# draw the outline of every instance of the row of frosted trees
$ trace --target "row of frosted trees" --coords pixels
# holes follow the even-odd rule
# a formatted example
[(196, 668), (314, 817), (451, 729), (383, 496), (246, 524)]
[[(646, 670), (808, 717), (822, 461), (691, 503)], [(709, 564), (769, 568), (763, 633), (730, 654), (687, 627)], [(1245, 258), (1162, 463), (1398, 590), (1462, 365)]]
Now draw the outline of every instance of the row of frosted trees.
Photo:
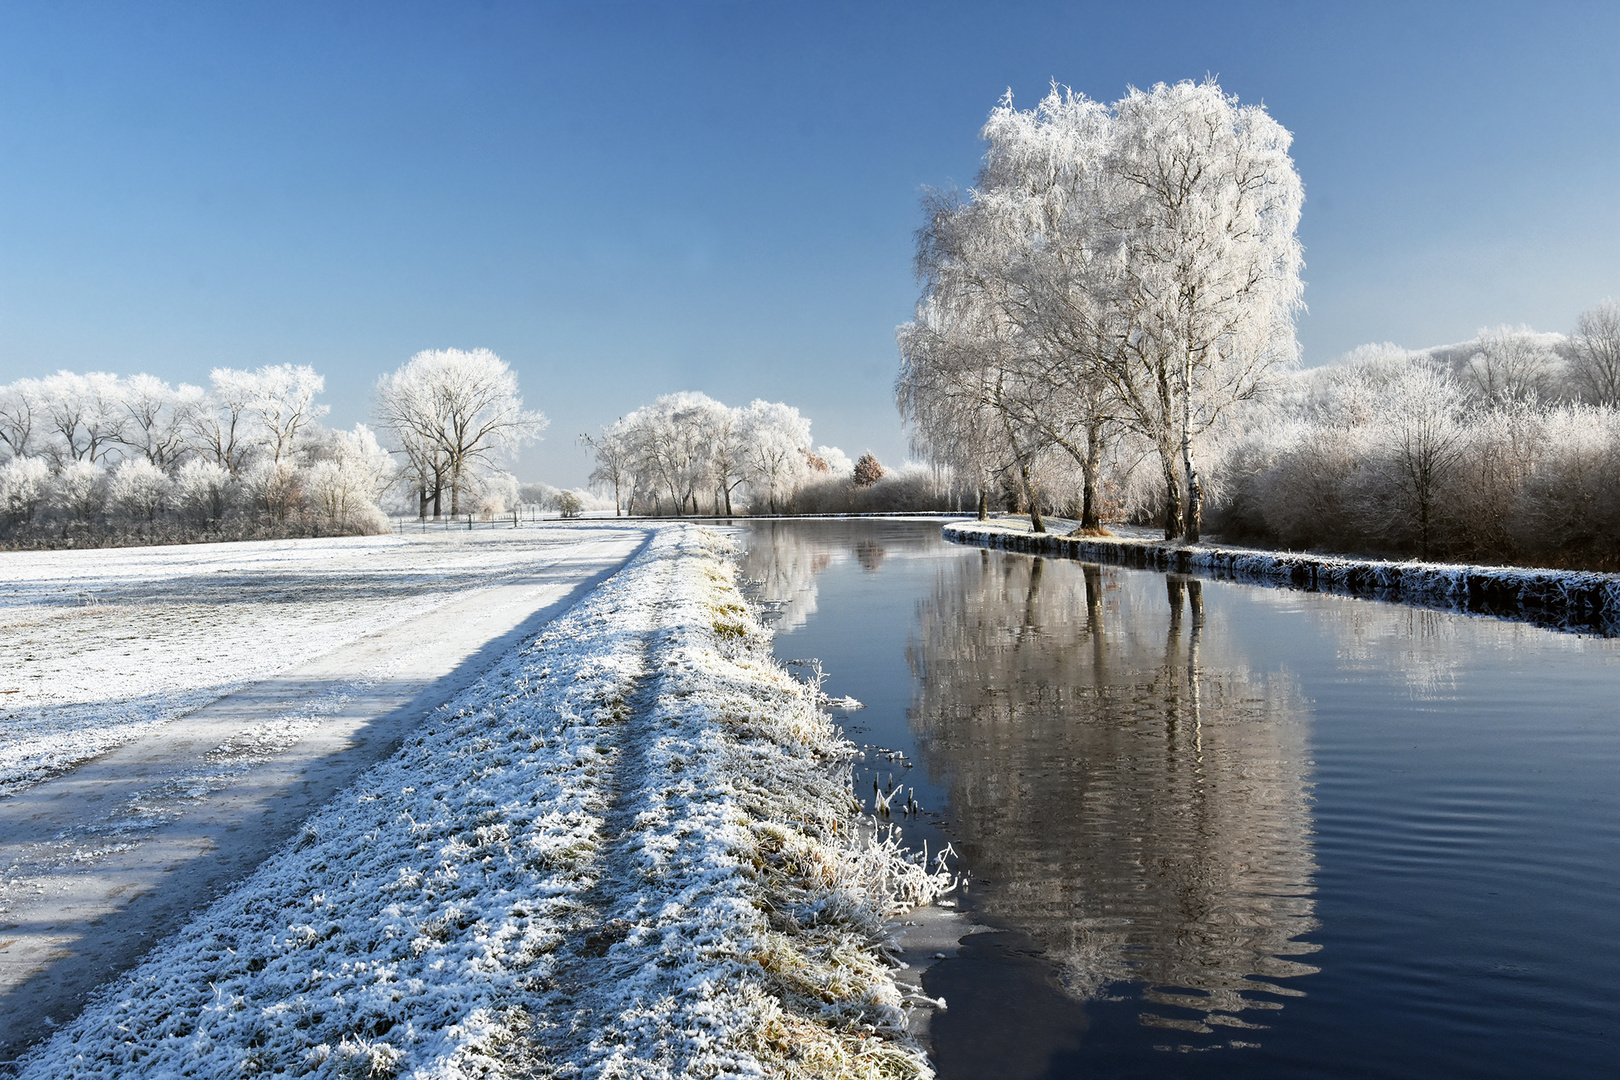
[(254, 370), (214, 369), (207, 388), (170, 384), (152, 376), (62, 373), (0, 386), (0, 537), (14, 544), (199, 539), (378, 532), (389, 526), (381, 504), (391, 490), (404, 490), (412, 508), (424, 517), (500, 512), (517, 497), (518, 484), (499, 464), (524, 441), (538, 436), (546, 418), (523, 408), (515, 376), (494, 352), (453, 350), (423, 351), (377, 383), (374, 405), (386, 448), (367, 425), (337, 432), (318, 423), (328, 408), (316, 402), (325, 380), (309, 366), (275, 365)]
[(1580, 332), (1568, 338), (1497, 329), (1461, 346), (1413, 352), (1386, 345), (1364, 347), (1336, 365), (1290, 374), (1269, 396), (1247, 404), (1212, 445), (1217, 507), (1213, 522), (1226, 537), (1281, 546), (1456, 560), (1620, 570), (1620, 385), (1620, 319), (1611, 303), (1582, 318)]
[(0, 389), (0, 532), (11, 542), (105, 541), (122, 537), (151, 539), (365, 532), (387, 527), (375, 503), (394, 475), (389, 456), (363, 424), (350, 431), (330, 431), (317, 422), (327, 409), (315, 402), (324, 380), (308, 366), (274, 365), (252, 371), (222, 368), (212, 370), (209, 387), (175, 386), (153, 376), (61, 372), (41, 379), (20, 379)]
[(729, 407), (701, 393), (683, 392), (663, 396), (595, 434), (581, 437), (596, 457), (590, 483), (613, 498), (616, 513), (647, 514), (842, 512), (896, 509), (945, 509), (949, 483), (929, 469), (886, 470), (869, 452), (853, 463), (839, 448), (811, 444), (811, 422), (790, 405), (757, 400), (744, 407)]
[(766, 507), (773, 512), (813, 475), (849, 471), (849, 460), (835, 448), (811, 449), (810, 421), (789, 405), (758, 400), (743, 408), (731, 408), (699, 392), (667, 394), (627, 415), (595, 435), (582, 437), (597, 459), (590, 482), (613, 495), (616, 513), (734, 513), (741, 498)]

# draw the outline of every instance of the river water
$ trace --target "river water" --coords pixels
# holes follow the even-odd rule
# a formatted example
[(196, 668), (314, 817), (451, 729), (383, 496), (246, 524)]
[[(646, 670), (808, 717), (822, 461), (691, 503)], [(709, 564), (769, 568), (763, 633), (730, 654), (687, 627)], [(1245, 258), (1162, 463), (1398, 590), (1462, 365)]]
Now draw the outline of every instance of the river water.
[(830, 695), (851, 695), (868, 706), (841, 719), (863, 753), (856, 766), (856, 794), (921, 805), (917, 816), (895, 816), (914, 845), (952, 845), (967, 883), (960, 900), (979, 931), (925, 974), (925, 989), (949, 1003), (932, 1021), (933, 1058), (943, 1080), (1096, 1077), (1591, 1077), (1620, 1068), (1620, 644), (1505, 622), (1366, 601), (985, 550), (943, 542), (936, 522), (875, 521), (755, 522), (744, 528), (744, 573), (774, 622), (782, 660), (819, 659)]

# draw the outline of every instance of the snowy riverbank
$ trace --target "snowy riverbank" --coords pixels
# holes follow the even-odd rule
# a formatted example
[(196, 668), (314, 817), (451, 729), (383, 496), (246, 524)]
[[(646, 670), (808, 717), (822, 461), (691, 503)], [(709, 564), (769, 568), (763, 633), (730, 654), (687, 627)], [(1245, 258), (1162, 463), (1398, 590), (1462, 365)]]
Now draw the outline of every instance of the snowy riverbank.
[(1550, 627), (1607, 636), (1620, 636), (1620, 574), (1402, 561), (1370, 560), (1209, 544), (1187, 544), (1138, 535), (1075, 537), (1056, 532), (1034, 534), (1023, 520), (954, 522), (943, 526), (946, 539), (1010, 550), (1103, 562), (1153, 570), (1206, 575), (1523, 620)]
[(685, 1077), (690, 1076), (928, 1076), (926, 1060), (905, 1035), (906, 1010), (882, 952), (885, 920), (934, 895), (945, 883), (886, 844), (863, 841), (848, 783), (849, 747), (806, 689), (772, 660), (768, 637), (737, 593), (722, 538), (694, 526), (669, 526), (623, 570), (428, 721), (401, 751), (308, 821), (300, 839), (176, 934), (24, 1063), (27, 1077), (212, 1075)]

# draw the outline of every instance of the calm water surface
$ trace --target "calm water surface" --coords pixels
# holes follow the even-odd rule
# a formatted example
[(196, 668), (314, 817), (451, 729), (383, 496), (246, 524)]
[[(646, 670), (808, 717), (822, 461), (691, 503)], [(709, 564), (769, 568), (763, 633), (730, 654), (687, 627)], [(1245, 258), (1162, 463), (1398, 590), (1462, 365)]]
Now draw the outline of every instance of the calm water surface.
[(950, 1004), (933, 1022), (934, 1058), (942, 1078), (1195, 1077), (1588, 1077), (1620, 1075), (1620, 644), (1393, 605), (947, 545), (934, 522), (758, 522), (747, 529), (744, 573), (774, 616), (782, 659), (819, 658), (833, 695), (851, 694), (869, 707), (845, 718), (850, 738), (869, 748), (857, 765), (856, 791), (872, 803), (872, 782), (914, 793), (925, 813), (904, 827), (917, 845), (953, 843), (969, 882), (963, 904), (986, 930), (928, 973), (925, 986)]

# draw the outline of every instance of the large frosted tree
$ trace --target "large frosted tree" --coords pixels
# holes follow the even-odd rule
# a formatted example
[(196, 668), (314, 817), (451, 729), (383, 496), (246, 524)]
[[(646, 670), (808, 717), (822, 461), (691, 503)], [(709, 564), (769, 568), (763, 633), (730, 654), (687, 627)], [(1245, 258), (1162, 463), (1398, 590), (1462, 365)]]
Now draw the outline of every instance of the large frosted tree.
[[(1115, 136), (1109, 171), (1115, 180), (1106, 219), (1118, 232), (1117, 251), (1099, 286), (1111, 293), (1106, 323), (1116, 347), (1104, 352), (1105, 368), (1122, 400), (1158, 447), (1167, 480), (1167, 532), (1182, 523), (1187, 541), (1199, 540), (1204, 495), (1196, 454), (1197, 439), (1237, 403), (1255, 396), (1270, 371), (1297, 358), (1294, 318), (1302, 303), (1302, 248), (1296, 236), (1304, 192), (1288, 151), (1292, 136), (1260, 106), (1240, 106), (1212, 81), (1157, 85), (1150, 91), (1133, 90), (1115, 106)], [(1166, 447), (1178, 448), (1186, 494), (1185, 507)]]
[[(1166, 535), (1199, 539), (1204, 496), (1198, 453), (1199, 441), (1237, 403), (1256, 395), (1271, 370), (1296, 358), (1293, 318), (1300, 305), (1302, 253), (1296, 234), (1303, 194), (1288, 151), (1291, 136), (1259, 106), (1241, 106), (1212, 82), (1154, 86), (1106, 107), (1056, 85), (1035, 109), (1020, 112), (1006, 96), (992, 113), (983, 133), (989, 144), (986, 163), (966, 206), (944, 213), (933, 205), (918, 247), (928, 309), (961, 310), (961, 296), (973, 295), (980, 341), (1002, 341), (994, 387), (1002, 413), (1075, 457), (1086, 476), (1090, 518), (1103, 442), (1118, 423), (1133, 427), (1157, 452), (1164, 483)], [(902, 327), (902, 351), (918, 338)]]
[(440, 514), (442, 489), (449, 486), (452, 516), (460, 513), (460, 497), (475, 478), (477, 469), (529, 439), (536, 438), (548, 422), (541, 413), (524, 409), (515, 376), (506, 363), (489, 349), (420, 351), (395, 372), (380, 379), (376, 391), (376, 408), (381, 425), (392, 435), (396, 449), (405, 454), (417, 486), (422, 513), (431, 497), (435, 517)]

